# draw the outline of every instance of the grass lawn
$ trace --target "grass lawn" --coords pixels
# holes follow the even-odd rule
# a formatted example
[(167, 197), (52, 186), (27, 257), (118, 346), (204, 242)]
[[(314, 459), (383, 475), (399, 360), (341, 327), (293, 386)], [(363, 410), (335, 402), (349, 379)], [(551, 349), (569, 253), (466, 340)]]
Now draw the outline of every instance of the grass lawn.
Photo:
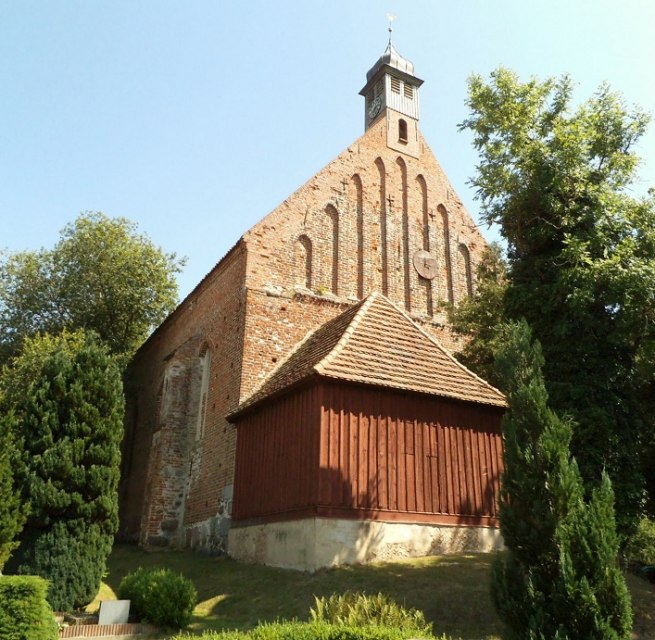
[[(463, 640), (486, 640), (500, 638), (501, 624), (493, 609), (489, 594), (489, 573), (493, 555), (486, 554), (443, 556), (408, 560), (399, 562), (339, 567), (310, 574), (253, 565), (243, 565), (226, 558), (214, 558), (187, 551), (169, 551), (147, 552), (134, 546), (117, 545), (108, 561), (108, 574), (96, 601), (89, 606), (97, 609), (99, 599), (113, 599), (121, 578), (138, 567), (166, 566), (192, 579), (198, 591), (199, 601), (190, 627), (191, 631), (252, 628), (260, 621), (296, 618), (307, 620), (314, 594), (319, 596), (347, 590), (385, 593), (398, 602), (422, 610), (437, 635), (444, 633)], [(637, 576), (629, 575), (628, 580), (635, 609), (635, 640), (655, 639), (655, 587)]]

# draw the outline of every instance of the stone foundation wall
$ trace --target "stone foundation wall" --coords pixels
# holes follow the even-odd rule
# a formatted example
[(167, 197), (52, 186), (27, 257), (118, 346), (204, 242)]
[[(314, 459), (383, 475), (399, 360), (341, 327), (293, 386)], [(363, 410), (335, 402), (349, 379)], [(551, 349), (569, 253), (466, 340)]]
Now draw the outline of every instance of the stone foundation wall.
[(503, 542), (498, 528), (452, 526), (338, 519), (309, 518), (303, 520), (232, 527), (228, 539), (228, 554), (238, 561), (308, 571), (343, 564), (353, 564), (377, 561), (391, 561), (405, 558), (468, 552), (487, 552), (503, 548)]

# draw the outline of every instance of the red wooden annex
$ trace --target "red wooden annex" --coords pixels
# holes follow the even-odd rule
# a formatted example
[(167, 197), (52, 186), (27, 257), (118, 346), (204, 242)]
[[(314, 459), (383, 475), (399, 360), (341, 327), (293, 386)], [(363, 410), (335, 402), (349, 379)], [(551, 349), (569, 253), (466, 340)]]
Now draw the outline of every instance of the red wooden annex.
[(502, 394), (461, 365), (435, 340), (385, 297), (375, 293), (309, 335), (271, 375), (266, 382), (228, 418), (238, 426), (233, 514), (233, 527), (314, 517), (485, 527), (497, 527), (496, 502), (502, 465), (500, 422), (506, 404)]

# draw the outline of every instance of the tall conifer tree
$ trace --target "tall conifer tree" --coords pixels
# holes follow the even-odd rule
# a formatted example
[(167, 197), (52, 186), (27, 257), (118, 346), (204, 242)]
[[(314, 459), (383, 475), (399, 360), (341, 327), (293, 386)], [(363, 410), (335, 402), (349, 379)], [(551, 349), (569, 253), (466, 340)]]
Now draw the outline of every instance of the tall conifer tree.
[(494, 568), (492, 591), (495, 605), (506, 626), (506, 640), (616, 640), (629, 638), (632, 618), (629, 594), (617, 562), (618, 544), (613, 506), (614, 498), (609, 478), (604, 474), (599, 488), (593, 490), (589, 500), (585, 501), (582, 479), (569, 450), (573, 424), (559, 418), (548, 406), (548, 396), (541, 371), (544, 363), (539, 343), (532, 344), (530, 330), (525, 322), (507, 326), (505, 341), (497, 352), (497, 371), (508, 398), (509, 410), (503, 421), (505, 471), (503, 477), (500, 504), (501, 529), (508, 551), (500, 556)]
[(49, 600), (55, 610), (66, 610), (88, 604), (97, 593), (118, 524), (117, 493), (122, 432), (123, 398), (121, 377), (118, 367), (94, 337), (77, 332), (56, 337), (45, 336), (27, 340), (21, 355), (14, 360), (4, 376), (5, 392), (4, 402), (9, 404), (17, 416), (17, 428), (23, 439), (22, 463), (16, 472), (24, 501), (30, 504), (30, 514), (20, 539), (20, 546), (8, 567), (20, 573), (41, 575), (50, 581)]
[(27, 505), (20, 500), (20, 493), (14, 481), (14, 470), (17, 452), (14, 440), (14, 420), (11, 414), (0, 415), (0, 572), (18, 544), (17, 539), (24, 525), (27, 509)]

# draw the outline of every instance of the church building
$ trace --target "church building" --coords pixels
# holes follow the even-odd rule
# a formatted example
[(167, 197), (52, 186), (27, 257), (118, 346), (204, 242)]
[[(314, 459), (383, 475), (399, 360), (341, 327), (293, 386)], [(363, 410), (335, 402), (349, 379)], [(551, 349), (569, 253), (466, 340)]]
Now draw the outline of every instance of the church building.
[(120, 493), (120, 536), (147, 546), (187, 547), (229, 555), (240, 560), (308, 570), (330, 565), (465, 550), (488, 550), (500, 546), (496, 506), (502, 464), (500, 422), (506, 403), (501, 393), (457, 362), (451, 353), (459, 344), (448, 328), (445, 308), (474, 294), (474, 273), (486, 244), (418, 129), (420, 79), (390, 43), (367, 74), (364, 89), (365, 133), (245, 234), (139, 349), (129, 368), (126, 387), (127, 410)]

